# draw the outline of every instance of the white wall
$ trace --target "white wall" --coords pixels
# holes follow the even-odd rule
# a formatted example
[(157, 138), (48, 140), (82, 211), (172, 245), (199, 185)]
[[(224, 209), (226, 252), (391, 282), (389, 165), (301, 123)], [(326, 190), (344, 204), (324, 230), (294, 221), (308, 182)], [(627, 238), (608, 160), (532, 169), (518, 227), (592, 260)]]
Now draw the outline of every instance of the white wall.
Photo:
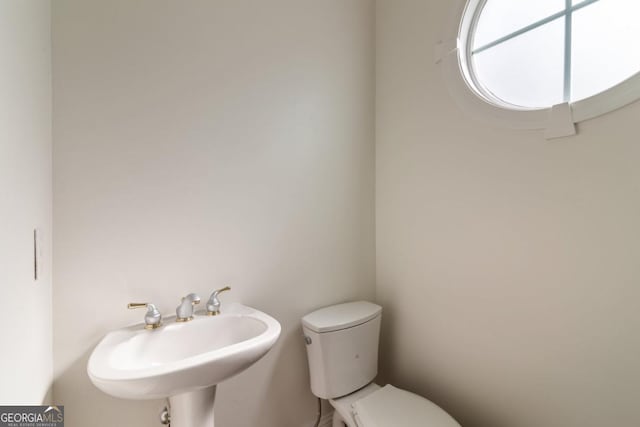
[(374, 289), (373, 2), (366, 0), (273, 0), (268, 2), (245, 0), (139, 0), (56, 0), (53, 15), (54, 55), (55, 327), (55, 400), (64, 404), (68, 425), (115, 426), (156, 426), (161, 402), (135, 402), (110, 398), (91, 386), (84, 369), (92, 348), (106, 332), (142, 318), (143, 312), (125, 310), (128, 301), (153, 301), (166, 313), (172, 313), (182, 296), (195, 290), (204, 298), (214, 289), (228, 283), (234, 290), (223, 295), (223, 303), (239, 301), (270, 313), (284, 325), (280, 341), (268, 356), (248, 371), (218, 387), (217, 422), (222, 426), (308, 426), (315, 417), (316, 403), (309, 389), (305, 350), (300, 335), (299, 317), (320, 306), (354, 298), (373, 298)]
[[(51, 277), (51, 63), (50, 2), (43, 0), (3, 0), (0, 5), (0, 299), (2, 306), (0, 313), (0, 340), (2, 347), (0, 354), (0, 404), (39, 404), (48, 400), (52, 379)], [(34, 281), (34, 242), (33, 232), (37, 227), (41, 233), (41, 275)]]
[(455, 107), (433, 60), (433, 48), (440, 35), (441, 23), (449, 20), (450, 0), (382, 0), (377, 2), (377, 67), (376, 168), (377, 296), (385, 308), (383, 354), (386, 379), (428, 396), (448, 409), (466, 427), (587, 427), (640, 425), (640, 347), (639, 342), (640, 258), (640, 146), (637, 127), (640, 103), (579, 125), (579, 136), (548, 142), (540, 133), (495, 129), (469, 119)]

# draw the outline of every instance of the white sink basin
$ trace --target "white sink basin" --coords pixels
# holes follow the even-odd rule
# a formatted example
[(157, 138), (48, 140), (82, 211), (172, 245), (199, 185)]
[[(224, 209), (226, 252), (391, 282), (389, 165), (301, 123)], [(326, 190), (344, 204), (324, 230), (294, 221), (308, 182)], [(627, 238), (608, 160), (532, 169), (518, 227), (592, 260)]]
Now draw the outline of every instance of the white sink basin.
[(196, 315), (193, 321), (178, 324), (173, 317), (165, 318), (162, 326), (154, 330), (145, 330), (142, 323), (108, 333), (96, 347), (89, 360), (87, 370), (92, 382), (101, 390), (116, 397), (132, 399), (151, 399), (171, 397), (211, 387), (245, 370), (265, 355), (278, 339), (281, 329), (280, 324), (267, 314), (241, 304), (230, 304), (223, 308), (222, 314), (215, 316)]

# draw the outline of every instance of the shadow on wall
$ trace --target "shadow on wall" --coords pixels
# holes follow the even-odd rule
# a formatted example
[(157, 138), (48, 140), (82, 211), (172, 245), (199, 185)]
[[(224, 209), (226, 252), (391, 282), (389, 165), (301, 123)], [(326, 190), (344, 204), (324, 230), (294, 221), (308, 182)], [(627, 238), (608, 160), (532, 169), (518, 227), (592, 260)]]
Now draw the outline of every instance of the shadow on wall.
[(288, 322), (289, 327), (283, 322), (283, 329), (279, 341), (266, 356), (244, 372), (224, 382), (218, 387), (216, 399), (216, 423), (226, 426), (272, 425), (285, 426), (296, 426), (311, 425), (317, 411), (309, 384), (305, 349), (301, 336), (301, 329), (296, 322)]
[[(309, 398), (304, 400), (309, 403), (312, 399), (310, 388), (308, 370), (306, 366), (306, 356), (301, 327), (292, 327), (281, 343), (282, 346), (289, 349), (287, 354), (281, 351), (273, 355), (275, 362), (273, 367), (269, 372), (269, 383), (276, 383), (275, 378), (285, 379), (279, 383), (289, 389), (302, 388), (299, 390), (301, 395), (309, 394)], [(277, 418), (275, 413), (282, 414), (281, 418), (285, 425), (296, 425), (296, 420), (292, 418), (290, 409), (291, 403), (287, 395), (273, 390), (273, 399), (260, 399), (259, 413), (274, 413), (271, 418)], [(306, 409), (309, 420), (314, 416), (313, 407)], [(300, 381), (303, 376), (304, 380)]]
[(393, 350), (395, 348), (395, 337), (393, 331), (394, 317), (393, 315), (394, 311), (392, 305), (381, 301), (376, 302), (382, 306), (382, 314), (380, 338), (379, 355), (378, 375), (375, 381), (381, 385), (392, 383), (392, 379), (398, 375), (394, 369), (396, 360)]
[(40, 403), (43, 405), (53, 405), (57, 403), (55, 401), (54, 403), (53, 392), (53, 382), (51, 382), (48, 387), (47, 391), (42, 402)]
[[(415, 393), (428, 399), (440, 406), (460, 423), (464, 427), (514, 427), (506, 424), (496, 423), (495, 414), (490, 413), (488, 409), (477, 402), (470, 402), (462, 393), (457, 393), (455, 389), (439, 383), (434, 377), (432, 382), (427, 377), (426, 381), (418, 372), (411, 375), (406, 375), (399, 366), (397, 350), (399, 351), (397, 338), (404, 327), (399, 318), (397, 308), (390, 302), (383, 302), (384, 296), (378, 303), (383, 306), (383, 313), (381, 329), (381, 337), (379, 355), (379, 374), (375, 381), (379, 384), (390, 384)], [(421, 362), (427, 371), (430, 362), (427, 355)], [(419, 340), (424, 337), (415, 337)]]

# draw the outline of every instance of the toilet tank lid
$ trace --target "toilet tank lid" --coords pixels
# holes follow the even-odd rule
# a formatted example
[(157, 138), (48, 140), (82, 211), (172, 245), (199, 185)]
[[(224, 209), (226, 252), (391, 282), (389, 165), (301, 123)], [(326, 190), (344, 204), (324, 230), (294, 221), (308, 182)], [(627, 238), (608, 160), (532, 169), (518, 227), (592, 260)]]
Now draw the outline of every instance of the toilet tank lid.
[(382, 310), (382, 306), (365, 301), (358, 301), (334, 305), (322, 308), (306, 315), (301, 319), (304, 326), (318, 333), (322, 333), (335, 331), (352, 327), (365, 323), (379, 315)]

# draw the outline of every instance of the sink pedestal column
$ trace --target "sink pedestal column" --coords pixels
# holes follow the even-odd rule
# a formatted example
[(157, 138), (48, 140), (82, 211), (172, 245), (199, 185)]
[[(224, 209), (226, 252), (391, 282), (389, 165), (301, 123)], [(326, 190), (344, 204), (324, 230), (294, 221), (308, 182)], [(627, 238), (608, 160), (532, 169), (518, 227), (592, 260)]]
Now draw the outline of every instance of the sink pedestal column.
[(210, 387), (169, 397), (170, 406), (171, 427), (214, 427), (214, 406), (216, 387), (215, 385)]

